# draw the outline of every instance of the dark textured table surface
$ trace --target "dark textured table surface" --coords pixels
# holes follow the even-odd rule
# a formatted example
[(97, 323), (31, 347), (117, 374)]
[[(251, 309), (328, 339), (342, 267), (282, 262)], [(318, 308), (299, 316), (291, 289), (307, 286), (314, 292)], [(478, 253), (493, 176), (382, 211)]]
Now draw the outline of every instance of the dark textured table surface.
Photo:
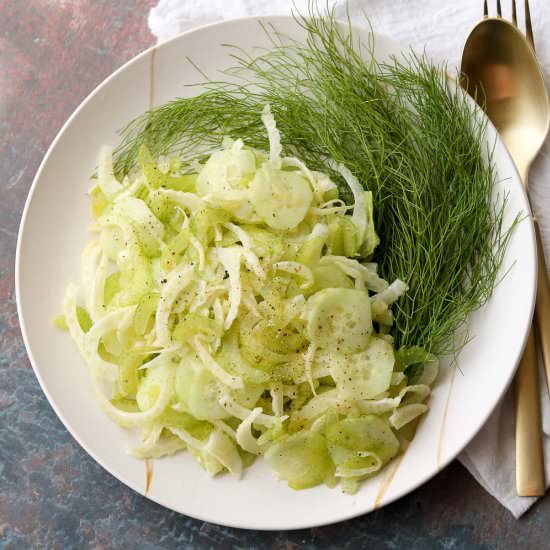
[(27, 358), (18, 325), (14, 289), (14, 258), (19, 220), (32, 179), (43, 156), (61, 125), (86, 95), (112, 71), (154, 42), (146, 26), (147, 10), (155, 0), (128, 0), (117, 2), (82, 0), (0, 0), (0, 373), (0, 545), (1, 549), (54, 548), (122, 548), (127, 549), (188, 548), (282, 548), (296, 550), (304, 548), (473, 549), (550, 548), (550, 498), (544, 499), (518, 522), (475, 483), (462, 466), (455, 462), (421, 488), (382, 510), (341, 524), (304, 531), (266, 533), (225, 528), (209, 524), (165, 510), (124, 486), (88, 457), (61, 424), (42, 393)]

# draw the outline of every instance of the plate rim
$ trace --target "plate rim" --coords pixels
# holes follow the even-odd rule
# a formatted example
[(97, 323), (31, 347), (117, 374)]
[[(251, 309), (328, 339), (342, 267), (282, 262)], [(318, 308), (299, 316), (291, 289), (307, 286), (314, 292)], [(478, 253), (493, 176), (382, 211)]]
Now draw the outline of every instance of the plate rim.
[[(528, 223), (529, 229), (531, 255), (533, 259), (530, 304), (528, 320), (525, 325), (522, 343), (513, 359), (514, 367), (510, 372), (508, 379), (500, 397), (493, 406), (489, 408), (471, 437), (467, 438), (455, 453), (451, 454), (430, 473), (419, 478), (412, 484), (394, 494), (378, 506), (371, 509), (360, 508), (333, 515), (332, 519), (315, 522), (297, 523), (290, 528), (285, 524), (276, 524), (247, 526), (243, 523), (225, 522), (205, 514), (192, 514), (178, 510), (164, 502), (162, 498), (146, 494), (132, 481), (123, 474), (115, 474), (109, 465), (82, 441), (68, 418), (62, 414), (56, 402), (51, 395), (43, 379), (30, 346), (24, 314), (21, 304), (21, 263), (22, 247), (29, 210), (36, 188), (51, 154), (68, 127), (91, 100), (109, 83), (129, 67), (161, 48), (191, 34), (200, 33), (209, 28), (235, 25), (252, 21), (287, 22), (295, 20), (293, 15), (274, 15), (247, 16), (207, 23), (182, 32), (168, 40), (151, 46), (127, 61), (98, 84), (74, 110), (56, 134), (42, 160), (30, 186), (22, 213), (18, 230), (15, 259), (15, 290), (18, 320), (28, 358), (43, 393), (58, 418), (72, 437), (91, 458), (113, 477), (144, 497), (169, 510), (202, 521), (233, 528), (264, 531), (283, 530), (296, 530), (329, 525), (361, 516), (377, 510), (407, 495), (426, 483), (446, 467), (466, 448), (483, 427), (508, 390), (515, 374), (525, 347), (534, 312), (536, 298), (538, 261), (532, 213), (529, 200), (515, 164), (500, 135), (492, 123), (480, 109), (480, 113), (495, 134), (496, 141), (502, 146), (504, 153), (508, 158), (514, 175), (518, 182), (527, 208), (523, 222)], [(352, 27), (367, 31), (404, 50), (406, 45), (401, 44), (389, 37), (353, 23)]]

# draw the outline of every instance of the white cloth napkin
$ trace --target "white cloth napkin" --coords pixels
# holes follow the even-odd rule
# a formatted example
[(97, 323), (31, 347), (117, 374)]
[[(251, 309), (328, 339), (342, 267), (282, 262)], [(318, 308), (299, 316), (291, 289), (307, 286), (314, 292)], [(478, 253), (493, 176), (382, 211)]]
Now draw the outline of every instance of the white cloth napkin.
[[(367, 13), (376, 31), (392, 38), (403, 44), (409, 44), (418, 51), (425, 50), (436, 61), (446, 60), (451, 72), (459, 66), (462, 49), (467, 35), (482, 16), (482, 0), (459, 1), (453, 0), (350, 0), (349, 7), (352, 20), (361, 26), (365, 21), (363, 12)], [(481, 485), (517, 517), (524, 513), (537, 499), (521, 498), (516, 495), (515, 482), (514, 408), (512, 394), (510, 390), (484, 427), (461, 455), (459, 459)], [(157, 6), (151, 9), (149, 16), (150, 29), (160, 42), (201, 24), (250, 15), (270, 15), (290, 13), (293, 5), (302, 13), (307, 13), (308, 0), (195, 0), (160, 0)], [(548, 139), (532, 170), (530, 185), (535, 212), (539, 217), (545, 242), (546, 254), (550, 260), (550, 142)], [(550, 3), (545, 0), (531, 0), (530, 4), (538, 55), (546, 75), (550, 74)], [(541, 391), (543, 406), (547, 481), (550, 481), (550, 404), (541, 369)], [(341, 19), (345, 13), (345, 1), (337, 0), (336, 13)], [(522, 2), (518, 2), (520, 26), (523, 24)], [(510, 18), (510, 14), (505, 9), (504, 16)], [(507, 1), (505, 8), (511, 9)]]

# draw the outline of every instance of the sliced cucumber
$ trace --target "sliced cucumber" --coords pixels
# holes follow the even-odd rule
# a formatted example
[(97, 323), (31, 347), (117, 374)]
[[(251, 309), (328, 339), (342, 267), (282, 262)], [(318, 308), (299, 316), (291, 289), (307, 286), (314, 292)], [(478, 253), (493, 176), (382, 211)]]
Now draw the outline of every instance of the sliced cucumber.
[(337, 265), (323, 265), (314, 268), (313, 271), (315, 283), (313, 288), (316, 292), (326, 288), (347, 288), (352, 289), (354, 286), (352, 281)]
[(373, 329), (372, 325), (370, 299), (367, 292), (360, 290), (336, 288), (326, 288), (313, 295), (307, 302), (307, 320), (306, 335), (311, 342), (322, 348), (330, 348), (337, 352), (345, 354), (352, 354), (364, 350), (367, 346)]
[(197, 194), (202, 197), (207, 196), (210, 203), (231, 212), (236, 219), (241, 221), (249, 220), (253, 213), (253, 208), (249, 200), (249, 191), (248, 187), (256, 168), (256, 158), (252, 151), (235, 146), (230, 149), (217, 152), (211, 156), (198, 176), (196, 183)]
[(183, 360), (178, 367), (176, 374), (175, 388), (178, 399), (184, 409), (196, 418), (200, 420), (215, 420), (227, 418), (228, 414), (218, 401), (222, 393), (220, 385), (211, 373), (197, 361), (190, 357)]
[(372, 415), (355, 418), (346, 418), (329, 426), (326, 432), (326, 437), (330, 444), (335, 445), (356, 452), (370, 452), (374, 453), (384, 462), (396, 455), (399, 450), (399, 442), (389, 426), (382, 418)]
[(350, 355), (345, 355), (334, 353), (330, 365), (330, 372), (338, 389), (338, 398), (345, 400), (372, 399), (388, 389), (390, 385), (395, 361), (392, 346), (381, 338), (371, 337), (367, 347), (363, 352)]
[(276, 442), (265, 452), (265, 458), (269, 465), (276, 471), (280, 478), (286, 480), (290, 488), (299, 490), (317, 485), (325, 480), (333, 471), (333, 465), (329, 455), (325, 439), (319, 434), (305, 430), (291, 435)]
[(251, 201), (259, 217), (271, 228), (281, 230), (289, 230), (295, 228), (304, 218), (312, 202), (313, 194), (309, 182), (297, 172), (276, 170), (270, 163), (264, 163), (258, 171), (250, 184), (251, 196)]

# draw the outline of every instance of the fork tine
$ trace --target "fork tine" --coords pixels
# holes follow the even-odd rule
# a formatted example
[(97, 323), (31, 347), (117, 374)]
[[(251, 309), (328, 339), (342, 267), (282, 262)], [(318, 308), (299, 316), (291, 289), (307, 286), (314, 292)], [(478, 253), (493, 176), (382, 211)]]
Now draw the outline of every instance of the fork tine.
[(517, 17), (516, 4), (516, 0), (512, 0), (512, 19), (513, 25), (517, 27)]
[(484, 18), (487, 18), (488, 16), (488, 9), (487, 0), (484, 0)]
[(526, 32), (526, 36), (531, 45), (534, 51), (535, 47), (533, 33), (532, 29), (531, 18), (528, 0), (525, 0), (525, 16)]
[(501, 4), (500, 0), (497, 0), (497, 15), (500, 19), (502, 16)]

